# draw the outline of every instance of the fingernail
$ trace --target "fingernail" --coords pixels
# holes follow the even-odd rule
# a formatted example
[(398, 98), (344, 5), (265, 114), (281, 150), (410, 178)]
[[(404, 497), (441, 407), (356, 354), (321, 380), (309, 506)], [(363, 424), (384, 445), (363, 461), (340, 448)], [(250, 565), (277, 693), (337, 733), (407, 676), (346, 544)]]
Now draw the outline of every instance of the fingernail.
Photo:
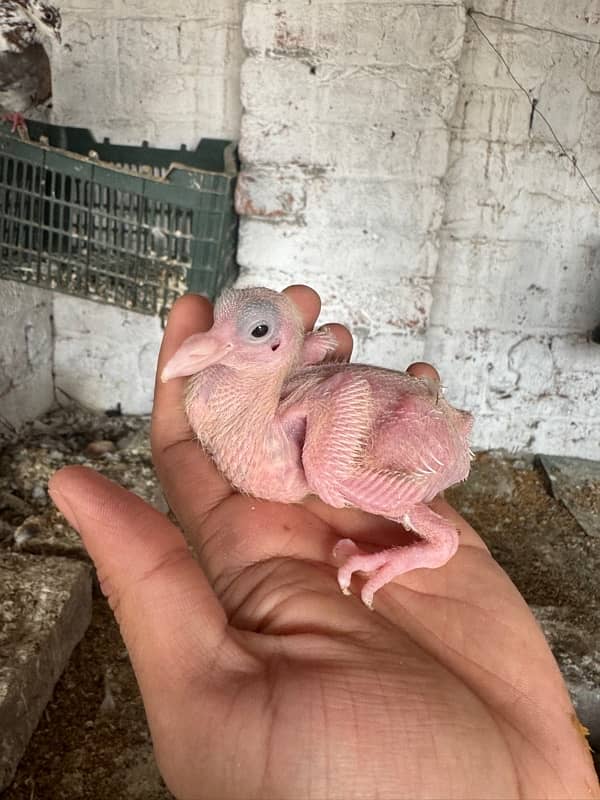
[(54, 488), (49, 487), (48, 491), (49, 495), (56, 506), (64, 516), (72, 527), (80, 534), (80, 526), (76, 516), (68, 500), (61, 492)]

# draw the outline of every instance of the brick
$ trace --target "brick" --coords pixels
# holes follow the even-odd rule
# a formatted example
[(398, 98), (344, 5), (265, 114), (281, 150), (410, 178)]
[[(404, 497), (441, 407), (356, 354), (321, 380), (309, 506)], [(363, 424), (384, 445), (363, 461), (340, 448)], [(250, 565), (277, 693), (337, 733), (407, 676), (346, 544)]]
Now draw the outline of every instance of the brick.
[(237, 212), (244, 216), (275, 220), (297, 218), (306, 207), (306, 191), (304, 183), (301, 179), (282, 175), (254, 172), (253, 174), (241, 173), (237, 181), (236, 202)]
[[(129, 107), (137, 114), (168, 113), (169, 109), (174, 109), (180, 105), (190, 107), (195, 103), (196, 95), (196, 85), (194, 79), (188, 76), (180, 75), (169, 75), (164, 73), (160, 76), (155, 76), (142, 71), (121, 87), (119, 100), (124, 106)], [(166, 97), (162, 94), (168, 91), (169, 93)]]
[[(363, 251), (369, 251), (377, 241), (385, 240), (388, 235), (415, 238), (425, 236), (440, 225), (443, 200), (439, 185), (416, 186), (401, 180), (357, 180), (342, 178), (332, 180), (325, 176), (314, 176), (303, 181), (272, 172), (243, 176), (241, 192), (246, 198), (251, 187), (278, 199), (273, 210), (266, 207), (264, 217), (274, 219), (303, 211), (303, 221), (313, 230), (330, 229), (334, 218), (339, 233), (360, 231), (363, 243)], [(239, 205), (240, 212), (261, 217), (260, 206), (262, 201), (258, 200), (258, 207)]]
[(413, 362), (422, 360), (425, 343), (425, 336), (423, 332), (414, 332), (407, 330), (402, 332), (372, 335), (365, 339), (358, 339), (353, 355), (353, 360), (357, 362), (376, 365), (384, 368), (404, 371)]
[(430, 322), (427, 332), (423, 357), (437, 368), (443, 385), (447, 388), (447, 396), (449, 401), (462, 408), (477, 412), (485, 405), (486, 389), (488, 374), (494, 367), (494, 362), (498, 353), (513, 340), (510, 336), (502, 336), (495, 338), (486, 331), (475, 329), (465, 331), (453, 329), (447, 326), (434, 324)]
[[(431, 291), (427, 281), (388, 278), (383, 280), (366, 272), (349, 282), (345, 273), (327, 274), (317, 270), (313, 272), (303, 271), (302, 278), (320, 293), (322, 301), (322, 313), (318, 324), (336, 321), (348, 326), (358, 342), (366, 341), (376, 335), (387, 337), (388, 346), (392, 337), (415, 337), (415, 352), (421, 349), (419, 338), (423, 334), (431, 302)], [(298, 281), (298, 273), (279, 269), (267, 269), (243, 271), (238, 286), (265, 285), (280, 290), (290, 283)]]
[(217, 24), (212, 20), (188, 20), (181, 22), (177, 26), (179, 33), (177, 45), (181, 60), (184, 63), (208, 65), (221, 73), (223, 69), (224, 56), (227, 52), (227, 44), (229, 32), (229, 28), (226, 23)]
[(163, 63), (167, 61), (180, 61), (181, 57), (178, 49), (178, 28), (170, 17), (161, 17), (154, 19), (126, 19), (114, 21), (113, 35), (116, 40), (119, 59), (124, 62), (134, 59), (139, 59), (145, 61), (154, 58), (159, 60)]
[[(509, 25), (476, 15), (475, 19), (508, 63), (514, 76), (538, 103), (539, 110), (551, 121), (564, 145), (568, 147), (575, 147), (580, 141), (589, 88), (583, 76), (594, 74), (588, 63), (594, 47), (579, 40), (560, 37), (560, 42), (549, 32)], [(518, 121), (520, 106), (523, 106), (521, 118), (526, 123), (530, 114), (528, 101), (505, 67), (470, 21), (467, 27), (462, 65), (463, 82), (467, 96), (474, 84), (478, 93), (487, 95), (488, 114), (484, 114), (481, 121), (488, 120), (490, 128), (502, 128), (502, 121), (497, 117), (505, 109), (496, 107), (498, 90), (506, 90), (518, 97), (518, 104), (514, 109)], [(556, 144), (552, 134), (540, 116), (533, 117), (531, 137)], [(504, 131), (499, 138), (511, 141), (510, 131)], [(515, 121), (510, 118), (504, 122), (511, 128)], [(515, 18), (524, 19), (517, 11)], [(557, 56), (558, 44), (561, 55)]]
[(464, 10), (458, 6), (437, 7), (420, 4), (379, 6), (366, 2), (349, 4), (337, 3), (306, 5), (283, 3), (275, 14), (272, 6), (255, 2), (247, 4), (244, 16), (243, 35), (246, 48), (252, 53), (272, 53), (297, 56), (317, 61), (331, 61), (337, 64), (406, 64), (415, 68), (429, 70), (434, 64), (445, 61), (455, 61), (460, 53), (464, 28)]
[(248, 58), (242, 67), (242, 103), (247, 113), (259, 116), (264, 122), (281, 122), (282, 118), (292, 124), (302, 120), (306, 124), (327, 120), (336, 121), (341, 129), (359, 119), (368, 119), (377, 122), (379, 117), (388, 118), (393, 115), (398, 124), (448, 119), (452, 115), (457, 93), (456, 77), (452, 69), (445, 65), (426, 72), (399, 67), (386, 68), (369, 66), (351, 68), (337, 65), (324, 65), (313, 76), (308, 65), (291, 58), (272, 59)]
[(299, 121), (266, 122), (255, 116), (245, 115), (242, 122), (240, 154), (246, 168), (274, 165), (293, 165), (331, 172), (346, 177), (379, 178), (399, 177), (406, 181), (425, 183), (444, 177), (448, 164), (449, 131), (444, 126), (402, 128), (392, 114), (382, 114), (377, 122), (348, 125), (341, 138), (339, 127), (334, 121), (316, 121), (308, 126)]
[(453, 129), (460, 133), (460, 141), (478, 142), (487, 141), (496, 143), (500, 141), (514, 145), (524, 145), (530, 142), (529, 120), (532, 107), (527, 97), (513, 87), (499, 88), (492, 90), (486, 86), (470, 84), (461, 88), (452, 125)]
[[(283, 8), (287, 9), (297, 7), (307, 9), (312, 5), (319, 6), (326, 6), (331, 5), (332, 0), (254, 0), (253, 5), (264, 5), (271, 6), (276, 14)], [(461, 7), (463, 0), (395, 0), (394, 6), (412, 6), (416, 5), (426, 7), (437, 7), (444, 8), (448, 6), (452, 6)], [(379, 6), (383, 8), (390, 5), (390, 0), (369, 0), (369, 5), (375, 7)], [(336, 5), (342, 7), (353, 6), (358, 0), (336, 0)]]
[(569, 0), (568, 5), (562, 0), (516, 0), (511, 6), (510, 15), (500, 10), (498, 0), (478, 0), (477, 9), (489, 13), (512, 18), (535, 26), (552, 28), (567, 33), (586, 36), (596, 39), (600, 39), (600, 10), (587, 0)]
[(417, 238), (437, 229), (441, 222), (443, 210), (443, 197), (439, 186), (434, 183), (422, 185), (408, 184), (398, 178), (386, 180), (357, 180), (340, 178), (332, 181), (315, 177), (307, 187), (307, 204), (306, 219), (308, 224), (331, 226), (334, 220), (343, 229), (367, 231), (365, 235), (375, 241), (385, 238), (391, 230), (402, 235)]
[[(533, 90), (543, 83), (554, 63), (552, 48), (539, 46), (550, 42), (550, 34), (503, 24), (480, 16), (474, 16), (477, 23), (506, 60), (516, 78), (526, 87)], [(465, 38), (465, 45), (461, 61), (461, 77), (466, 85), (482, 86), (492, 90), (503, 89), (520, 92), (505, 66), (475, 27), (473, 22), (469, 20), (466, 25)]]
[(544, 418), (529, 410), (520, 414), (505, 414), (500, 412), (480, 414), (476, 417), (473, 444), (476, 449), (490, 449), (496, 447), (498, 441), (507, 444), (511, 449), (560, 455), (569, 452), (575, 453), (582, 458), (596, 458), (598, 451), (597, 443), (600, 439), (600, 422), (596, 419), (582, 419), (578, 417), (555, 417), (550, 419)]
[(62, 36), (71, 49), (66, 54), (62, 48), (56, 48), (53, 52), (53, 61), (69, 61), (81, 64), (80, 60), (87, 63), (95, 61), (100, 63), (106, 59), (106, 49), (108, 45), (112, 48), (113, 25), (111, 20), (82, 18), (67, 15), (63, 17)]
[(581, 335), (567, 335), (552, 337), (552, 349), (554, 361), (557, 369), (562, 373), (566, 373), (573, 377), (577, 374), (581, 374), (587, 378), (592, 376), (597, 367), (600, 347), (595, 343), (590, 341), (587, 336)]
[(448, 324), (461, 330), (475, 327), (555, 332), (588, 331), (596, 324), (598, 313), (594, 299), (599, 289), (600, 277), (597, 269), (594, 248), (581, 245), (576, 253), (577, 261), (567, 256), (558, 243), (551, 249), (548, 242), (525, 240), (452, 239), (444, 237), (437, 279), (439, 301), (433, 309), (434, 324)]
[(486, 449), (498, 446), (536, 452), (560, 452), (561, 436), (566, 449), (577, 447), (580, 457), (597, 458), (599, 425), (594, 414), (597, 384), (593, 372), (562, 370), (555, 356), (558, 337), (526, 335), (518, 331), (501, 331), (496, 328), (461, 330), (431, 324), (428, 331), (424, 357), (438, 368), (452, 402), (473, 412), (476, 418), (473, 441), (477, 448)]
[(437, 250), (429, 238), (416, 239), (394, 229), (385, 231), (383, 237), (364, 228), (343, 230), (326, 223), (318, 228), (309, 228), (284, 222), (275, 224), (269, 221), (257, 219), (242, 219), (238, 252), (238, 260), (243, 265), (251, 265), (253, 270), (260, 272), (264, 269), (280, 269), (284, 264), (292, 282), (305, 272), (316, 270), (326, 273), (344, 273), (349, 284), (353, 284), (357, 274), (366, 270), (378, 277), (401, 275), (406, 278), (432, 276), (435, 272), (437, 261)]
[[(544, 240), (550, 244), (569, 241), (575, 231), (590, 231), (597, 214), (597, 205), (582, 181), (565, 158), (561, 157), (555, 146), (536, 144), (521, 148), (506, 147), (502, 143), (471, 142), (454, 144), (447, 179), (450, 195), (447, 207), (445, 228), (454, 235), (461, 236), (521, 239), (526, 238)], [(586, 168), (591, 171), (600, 167), (600, 160), (597, 156), (586, 159)], [(523, 225), (523, 219), (527, 219), (526, 230)]]
[(20, 759), (73, 649), (85, 632), (91, 618), (91, 578), (89, 566), (77, 562), (56, 558), (40, 558), (4, 552), (0, 559), (0, 791), (10, 783)]
[[(165, 16), (165, 3), (161, 0), (144, 0), (143, 4), (133, 3), (129, 0), (106, 0), (100, 4), (97, 0), (64, 0), (59, 7), (63, 16), (105, 17), (109, 19), (122, 19), (132, 18), (141, 19)], [(240, 8), (238, 0), (185, 0), (179, 0), (169, 11), (169, 18), (190, 19), (203, 19), (209, 21), (239, 22), (240, 16)]]

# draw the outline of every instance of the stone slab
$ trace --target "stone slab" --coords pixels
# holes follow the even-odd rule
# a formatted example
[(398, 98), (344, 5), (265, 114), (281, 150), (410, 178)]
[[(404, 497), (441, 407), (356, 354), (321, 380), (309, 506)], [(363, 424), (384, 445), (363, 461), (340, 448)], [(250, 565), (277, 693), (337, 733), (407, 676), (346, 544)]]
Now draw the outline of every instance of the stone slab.
[(553, 496), (565, 505), (588, 535), (600, 538), (600, 463), (586, 459), (543, 455), (538, 459), (549, 481), (549, 485)]
[(79, 562), (58, 558), (44, 558), (8, 552), (0, 553), (0, 792), (10, 783), (23, 753), (73, 649), (83, 636), (91, 617), (91, 572), (88, 566)]
[(43, 417), (23, 426), (19, 436), (13, 437), (0, 452), (0, 548), (34, 555), (67, 557), (87, 560), (87, 554), (79, 536), (69, 525), (48, 497), (47, 489), (48, 482), (54, 472), (68, 465), (80, 465), (92, 468), (151, 503), (163, 513), (168, 511), (152, 466), (150, 444), (149, 419), (145, 417), (109, 416), (88, 411), (75, 405), (56, 409)]

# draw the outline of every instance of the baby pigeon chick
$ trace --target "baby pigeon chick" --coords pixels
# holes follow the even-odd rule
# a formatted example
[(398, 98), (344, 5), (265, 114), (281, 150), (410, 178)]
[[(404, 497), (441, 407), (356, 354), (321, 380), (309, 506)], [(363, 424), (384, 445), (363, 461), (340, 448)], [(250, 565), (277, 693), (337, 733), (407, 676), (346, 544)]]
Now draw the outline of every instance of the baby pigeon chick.
[(376, 591), (394, 578), (412, 569), (441, 567), (457, 551), (458, 535), (454, 526), (426, 505), (442, 490), (467, 477), (471, 460), (468, 437), (472, 424), (472, 415), (449, 406), (432, 382), (399, 372), (359, 364), (319, 363), (336, 344), (323, 333), (304, 334), (302, 321), (293, 303), (283, 294), (262, 288), (225, 291), (215, 305), (213, 327), (207, 332), (193, 335), (184, 342), (163, 369), (161, 380), (190, 375), (184, 403), (191, 427), (220, 470), (239, 491), (272, 501), (296, 503), (313, 493), (335, 508), (353, 507), (397, 521), (420, 537), (414, 543), (374, 553), (362, 553), (350, 539), (341, 540), (335, 549), (345, 560), (337, 574), (342, 592), (348, 593), (353, 572), (370, 573), (360, 595), (370, 609)]

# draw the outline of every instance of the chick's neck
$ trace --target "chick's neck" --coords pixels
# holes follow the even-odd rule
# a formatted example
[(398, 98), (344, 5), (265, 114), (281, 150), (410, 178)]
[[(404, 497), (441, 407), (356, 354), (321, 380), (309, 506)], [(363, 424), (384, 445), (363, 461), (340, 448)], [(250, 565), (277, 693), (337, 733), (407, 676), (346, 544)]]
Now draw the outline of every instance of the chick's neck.
[(228, 437), (232, 434), (245, 440), (259, 436), (274, 421), (280, 398), (282, 386), (289, 370), (287, 367), (269, 374), (245, 369), (241, 370), (222, 365), (215, 365), (200, 373), (191, 380), (187, 390), (186, 405), (189, 416), (201, 439), (207, 443), (224, 435)]

